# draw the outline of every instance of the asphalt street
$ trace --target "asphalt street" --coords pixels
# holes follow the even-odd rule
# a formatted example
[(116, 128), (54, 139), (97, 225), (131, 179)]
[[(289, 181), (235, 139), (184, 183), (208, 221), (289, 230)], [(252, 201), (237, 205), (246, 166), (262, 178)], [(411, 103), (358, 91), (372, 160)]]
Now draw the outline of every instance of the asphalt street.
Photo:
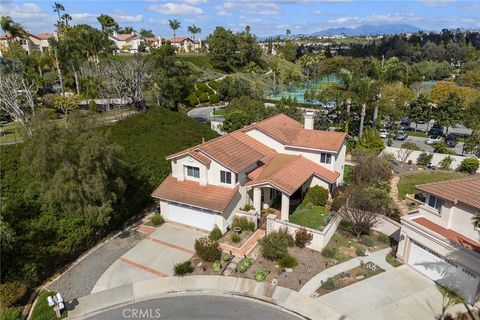
[(167, 297), (145, 301), (108, 310), (101, 314), (98, 314), (87, 319), (103, 320), (144, 319), (152, 320), (154, 319), (171, 320), (233, 320), (284, 320), (303, 319), (298, 316), (266, 303), (245, 298), (230, 296), (217, 296), (199, 295), (193, 296), (188, 295), (184, 296)]
[(218, 106), (201, 107), (190, 110), (187, 114), (190, 117), (195, 119), (200, 122), (205, 123), (209, 120), (223, 121), (224, 120), (223, 116), (218, 116), (220, 115), (213, 116), (212, 112), (213, 113), (214, 109), (219, 109), (225, 107), (225, 105), (222, 105)]
[[(425, 143), (427, 139), (428, 138), (408, 136), (406, 140), (400, 141), (402, 140), (393, 140), (392, 147), (396, 147), (400, 148), (403, 143), (408, 142), (412, 142), (414, 143), (423, 150), (427, 152), (432, 152), (434, 151), (434, 147)], [(456, 148), (450, 148), (458, 155), (462, 155), (463, 143), (459, 142), (455, 147)]]

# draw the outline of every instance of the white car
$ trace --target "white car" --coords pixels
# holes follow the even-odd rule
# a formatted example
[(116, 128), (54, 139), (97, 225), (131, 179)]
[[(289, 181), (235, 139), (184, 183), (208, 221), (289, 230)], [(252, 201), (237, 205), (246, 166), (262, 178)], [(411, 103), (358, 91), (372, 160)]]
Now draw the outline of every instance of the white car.
[(387, 138), (388, 136), (388, 130), (384, 129), (380, 129), (380, 137), (383, 138)]
[(431, 135), (431, 137), (430, 135), (426, 141), (426, 144), (430, 144), (429, 145), (442, 141), (442, 137), (438, 135)]

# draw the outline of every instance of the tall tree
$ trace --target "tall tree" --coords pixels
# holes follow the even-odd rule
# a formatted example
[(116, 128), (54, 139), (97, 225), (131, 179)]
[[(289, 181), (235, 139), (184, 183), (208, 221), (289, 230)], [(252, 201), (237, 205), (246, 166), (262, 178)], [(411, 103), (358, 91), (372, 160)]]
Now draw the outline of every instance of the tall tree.
[(201, 32), (201, 28), (198, 27), (194, 25), (190, 26), (188, 26), (188, 32), (190, 32), (191, 33), (194, 40), (195, 40), (195, 36), (196, 34)]
[(361, 106), (359, 135), (360, 139), (363, 133), (364, 123), (367, 107), (375, 102), (379, 93), (378, 82), (368, 77), (364, 77), (354, 81), (352, 87), (353, 95), (353, 99), (357, 104)]
[(155, 35), (152, 31), (152, 30), (141, 28), (139, 32), (140, 35), (144, 37), (153, 37), (151, 38), (155, 37)]
[(57, 25), (57, 31), (59, 34), (61, 33), (64, 22), (62, 20), (62, 15), (65, 11), (65, 7), (60, 3), (58, 2), (54, 2), (53, 6), (52, 4), (53, 12), (57, 13), (58, 17), (56, 27)]
[(5, 33), (10, 35), (10, 39), (7, 38), (8, 50), (10, 54), (11, 52), (11, 42), (9, 41), (15, 41), (16, 38), (21, 36), (25, 34), (25, 30), (24, 29), (20, 24), (15, 22), (10, 16), (1, 16), (0, 19), (0, 26), (1, 28)]
[(426, 122), (430, 120), (430, 114), (431, 108), (426, 95), (421, 93), (418, 98), (413, 101), (409, 104), (408, 111), (407, 113), (410, 120), (415, 122), (415, 132), (419, 122)]
[(169, 20), (169, 25), (173, 32), (173, 37), (176, 37), (176, 30), (180, 28), (181, 26), (181, 22), (180, 22), (175, 19), (171, 20)]
[(451, 92), (446, 99), (442, 100), (438, 105), (438, 107), (434, 115), (437, 122), (442, 125), (446, 127), (446, 132), (448, 135), (449, 127), (453, 127), (459, 124), (463, 120), (462, 116), (463, 108), (464, 101), (459, 94), (455, 92)]
[(71, 15), (67, 13), (66, 13), (64, 14), (63, 14), (61, 18), (65, 25), (65, 26), (69, 26), (69, 21), (73, 20), (72, 19)]
[(102, 31), (110, 34), (114, 32), (118, 32), (120, 28), (118, 24), (113, 17), (110, 16), (105, 14), (101, 14), (101, 15), (97, 17), (97, 21), (100, 23)]
[(136, 31), (132, 28), (134, 27), (130, 27), (128, 26), (124, 28), (122, 32), (123, 33), (128, 34), (132, 34)]

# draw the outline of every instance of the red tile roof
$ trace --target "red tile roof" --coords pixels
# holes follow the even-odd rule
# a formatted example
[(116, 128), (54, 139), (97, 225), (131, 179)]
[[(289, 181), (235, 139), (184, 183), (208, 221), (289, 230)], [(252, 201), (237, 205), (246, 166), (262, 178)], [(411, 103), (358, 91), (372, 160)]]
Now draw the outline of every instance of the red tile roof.
[(279, 114), (257, 123), (255, 123), (242, 130), (246, 132), (253, 129), (256, 129), (286, 145), (309, 148), (333, 151), (338, 151), (341, 147), (346, 137), (346, 133), (342, 132), (336, 132), (304, 129), (303, 125), (295, 120), (283, 114)]
[(416, 218), (412, 220), (420, 225), (437, 233), (451, 241), (452, 241), (470, 250), (480, 253), (480, 243), (466, 237), (450, 229), (446, 229), (426, 219), (427, 218), (419, 217), (421, 218)]
[(168, 41), (172, 43), (180, 43), (187, 40), (188, 41), (194, 42), (193, 41), (193, 40), (188, 37), (173, 37), (167, 40)]
[(460, 202), (480, 210), (480, 174), (476, 174), (464, 178), (419, 185), (415, 186), (419, 190), (438, 197), (455, 203)]
[(212, 185), (203, 186), (196, 182), (187, 180), (183, 181), (179, 181), (170, 175), (152, 192), (152, 197), (163, 200), (185, 204), (218, 212), (224, 212), (237, 193), (238, 188), (228, 188)]
[(45, 33), (40, 33), (35, 35), (38, 39), (45, 40), (53, 39), (54, 38), (54, 34), (50, 33), (49, 33), (43, 32)]
[(285, 192), (291, 195), (304, 183), (311, 177), (315, 175), (316, 176), (331, 183), (335, 183), (339, 175), (339, 173), (331, 171), (302, 156), (278, 154), (273, 157), (269, 163), (252, 171), (248, 176), (252, 181), (248, 182), (247, 185), (252, 186), (268, 183)]

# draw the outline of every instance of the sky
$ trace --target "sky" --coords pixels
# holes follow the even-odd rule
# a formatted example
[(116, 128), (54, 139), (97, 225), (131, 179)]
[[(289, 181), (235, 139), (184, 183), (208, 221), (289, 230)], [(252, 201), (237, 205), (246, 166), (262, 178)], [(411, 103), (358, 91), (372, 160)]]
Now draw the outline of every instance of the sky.
[[(168, 25), (168, 19), (178, 19), (181, 23), (181, 28), (177, 31), (177, 35), (188, 35), (187, 27), (194, 24), (202, 29), (200, 36), (205, 37), (219, 25), (238, 31), (243, 30), (247, 24), (257, 36), (270, 36), (284, 34), (287, 28), (294, 34), (307, 34), (333, 27), (355, 27), (362, 24), (380, 24), (399, 23), (410, 24), (428, 31), (446, 28), (455, 28), (480, 29), (480, 0), (463, 1), (457, 0), (400, 0), (396, 1), (382, 0), (264, 0), (260, 1), (246, 0), (108, 0), (103, 1), (85, 0), (59, 0), (73, 18), (71, 23), (76, 24), (87, 23), (99, 28), (96, 17), (101, 14), (111, 15), (122, 27), (131, 26), (137, 31), (143, 28), (151, 30), (157, 35), (168, 38), (173, 34)], [(0, 0), (0, 16), (6, 15), (10, 16), (33, 33), (53, 32), (56, 16), (52, 8), (53, 1), (36, 0)]]

